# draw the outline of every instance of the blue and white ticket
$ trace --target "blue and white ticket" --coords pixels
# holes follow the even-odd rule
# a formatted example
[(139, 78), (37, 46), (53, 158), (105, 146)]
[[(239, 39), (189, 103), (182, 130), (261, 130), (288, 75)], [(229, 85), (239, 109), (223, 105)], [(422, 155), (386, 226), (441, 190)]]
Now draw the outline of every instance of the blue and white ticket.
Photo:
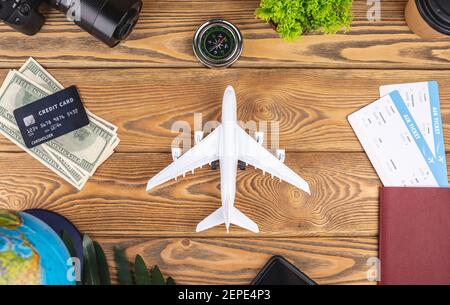
[(441, 116), (439, 91), (437, 82), (433, 81), (423, 82), (380, 86), (380, 96), (386, 95), (393, 91), (398, 90), (409, 110), (419, 126), (420, 130), (425, 138), (428, 145), (433, 152), (436, 162), (440, 163), (443, 171), (447, 172), (442, 120)]
[(441, 163), (437, 162), (435, 155), (435, 149), (431, 150), (426, 139), (421, 132), (422, 123), (417, 122), (398, 90), (394, 90), (373, 103), (350, 115), (348, 119), (357, 136), (384, 185), (389, 186), (444, 187), (448, 187), (447, 173), (442, 168)]

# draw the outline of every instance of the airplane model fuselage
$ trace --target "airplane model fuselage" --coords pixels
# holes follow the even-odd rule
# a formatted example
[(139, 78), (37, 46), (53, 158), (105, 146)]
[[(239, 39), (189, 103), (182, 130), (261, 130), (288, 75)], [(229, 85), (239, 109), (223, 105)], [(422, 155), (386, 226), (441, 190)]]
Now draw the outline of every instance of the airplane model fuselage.
[(174, 162), (154, 177), (148, 182), (147, 191), (167, 181), (175, 178), (204, 165), (219, 160), (221, 176), (221, 197), (222, 207), (217, 210), (197, 225), (197, 232), (205, 230), (224, 223), (228, 232), (232, 223), (254, 232), (259, 232), (258, 226), (234, 206), (235, 199), (237, 170), (239, 161), (252, 165), (274, 176), (310, 193), (308, 184), (293, 171), (283, 164), (284, 158), (284, 150), (276, 157), (263, 147), (261, 139), (256, 140), (245, 132), (237, 123), (237, 107), (236, 96), (233, 88), (229, 85), (225, 92), (222, 107), (222, 123), (209, 135), (204, 139), (197, 139), (196, 145), (182, 156), (173, 153)]
[(220, 153), (219, 158), (220, 162), (221, 184), (221, 195), (222, 207), (224, 215), (224, 222), (228, 232), (229, 231), (230, 223), (230, 215), (234, 205), (236, 189), (236, 184), (238, 160), (238, 154), (236, 136), (235, 130), (237, 125), (237, 110), (236, 99), (231, 96), (227, 98), (224, 98), (222, 106), (222, 135), (220, 143)]

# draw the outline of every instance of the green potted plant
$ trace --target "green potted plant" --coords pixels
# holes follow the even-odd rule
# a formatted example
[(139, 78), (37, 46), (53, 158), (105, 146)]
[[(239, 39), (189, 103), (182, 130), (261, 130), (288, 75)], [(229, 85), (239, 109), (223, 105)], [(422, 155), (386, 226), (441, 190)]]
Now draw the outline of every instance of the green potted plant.
[(261, 0), (260, 6), (256, 11), (256, 16), (261, 19), (272, 24), (278, 33), (286, 40), (292, 40), (300, 36), (305, 33), (313, 33), (322, 32), (328, 34), (332, 34), (342, 29), (348, 30), (352, 19), (351, 8), (353, 0)]

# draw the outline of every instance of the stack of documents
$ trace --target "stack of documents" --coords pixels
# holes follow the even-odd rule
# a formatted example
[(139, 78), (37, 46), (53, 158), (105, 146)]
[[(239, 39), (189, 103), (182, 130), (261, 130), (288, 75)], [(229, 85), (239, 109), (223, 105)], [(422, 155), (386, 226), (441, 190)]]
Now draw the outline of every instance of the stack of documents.
[(13, 113), (16, 109), (64, 89), (60, 83), (34, 60), (30, 58), (19, 71), (10, 71), (0, 90), (0, 133), (10, 140), (72, 185), (80, 190), (103, 162), (112, 155), (120, 140), (117, 135), (117, 127), (87, 111), (89, 122), (87, 126), (30, 149), (26, 147)]
[(380, 86), (380, 99), (350, 115), (348, 119), (384, 186), (433, 187), (448, 187), (447, 169), (438, 85), (435, 81), (415, 83)]

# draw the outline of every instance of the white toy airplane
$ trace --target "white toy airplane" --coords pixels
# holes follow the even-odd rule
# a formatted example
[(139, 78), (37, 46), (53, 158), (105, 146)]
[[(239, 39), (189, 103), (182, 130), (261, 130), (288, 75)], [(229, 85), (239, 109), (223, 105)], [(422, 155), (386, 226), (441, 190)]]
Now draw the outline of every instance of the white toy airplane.
[(236, 180), (238, 160), (266, 172), (299, 188), (310, 194), (308, 183), (284, 164), (284, 150), (277, 150), (278, 159), (262, 146), (264, 133), (256, 133), (256, 140), (244, 131), (237, 123), (237, 115), (236, 96), (233, 87), (228, 86), (224, 95), (222, 109), (222, 123), (202, 141), (203, 132), (195, 132), (195, 146), (180, 157), (182, 149), (178, 148), (171, 149), (174, 162), (167, 167), (149, 181), (147, 187), (147, 191), (163, 183), (181, 176), (202, 166), (220, 160), (221, 180), (221, 195), (222, 207), (217, 210), (197, 225), (196, 231), (200, 232), (224, 223), (228, 233), (231, 223), (256, 233), (260, 232), (258, 226), (234, 206), (236, 187)]

